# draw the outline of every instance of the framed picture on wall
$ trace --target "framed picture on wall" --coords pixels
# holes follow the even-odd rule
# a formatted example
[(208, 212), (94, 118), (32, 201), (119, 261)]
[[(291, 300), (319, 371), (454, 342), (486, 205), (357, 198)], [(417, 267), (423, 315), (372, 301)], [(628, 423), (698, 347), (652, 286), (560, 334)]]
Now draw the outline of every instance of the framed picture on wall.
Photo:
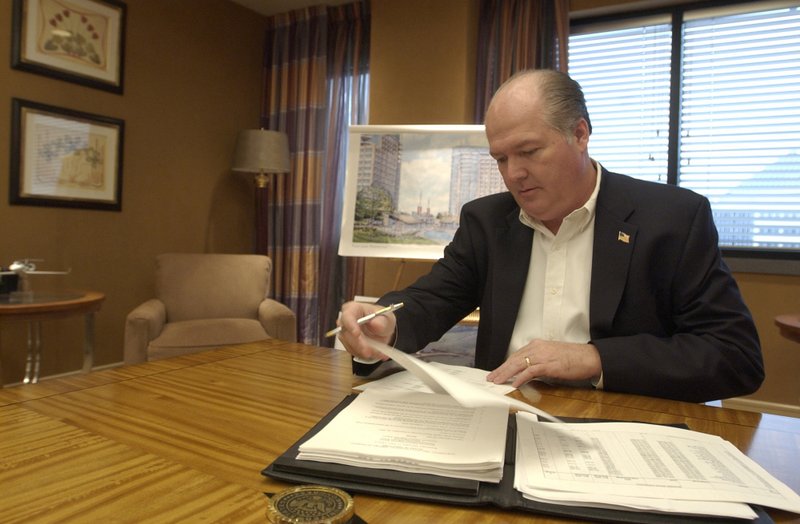
[(457, 228), (461, 207), (465, 203), (478, 197), (507, 190), (490, 152), (483, 125), (366, 125), (351, 127), (349, 131), (345, 185), (339, 255), (428, 260), (440, 258), (446, 245), (451, 241)]
[(13, 205), (52, 206), (121, 211), (122, 183), (122, 161), (124, 126), (123, 120), (61, 108), (14, 98), (12, 102), (11, 165), (9, 201)]
[(124, 38), (125, 34), (126, 5), (118, 0), (14, 0), (12, 31), (12, 68), (43, 75), (121, 94), (123, 89)]

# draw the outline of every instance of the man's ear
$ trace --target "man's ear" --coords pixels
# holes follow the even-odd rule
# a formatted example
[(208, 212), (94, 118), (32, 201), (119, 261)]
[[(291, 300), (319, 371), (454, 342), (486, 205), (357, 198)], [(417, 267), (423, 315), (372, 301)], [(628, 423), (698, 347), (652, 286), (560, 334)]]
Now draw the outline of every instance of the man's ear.
[(576, 125), (574, 132), (574, 134), (577, 144), (578, 144), (586, 148), (589, 140), (590, 132), (588, 122), (583, 118), (581, 118)]

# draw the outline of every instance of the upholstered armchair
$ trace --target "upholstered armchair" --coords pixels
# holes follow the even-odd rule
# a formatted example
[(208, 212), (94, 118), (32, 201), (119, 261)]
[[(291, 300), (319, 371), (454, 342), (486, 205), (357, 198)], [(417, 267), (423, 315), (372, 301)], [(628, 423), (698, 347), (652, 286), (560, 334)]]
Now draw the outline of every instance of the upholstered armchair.
[(161, 254), (156, 260), (155, 298), (149, 299), (129, 313), (126, 320), (124, 342), (124, 360), (129, 364), (164, 358), (226, 345), (244, 343), (273, 338), (295, 342), (297, 337), (295, 314), (285, 305), (267, 297), (272, 265), (270, 257), (259, 255), (220, 254)]

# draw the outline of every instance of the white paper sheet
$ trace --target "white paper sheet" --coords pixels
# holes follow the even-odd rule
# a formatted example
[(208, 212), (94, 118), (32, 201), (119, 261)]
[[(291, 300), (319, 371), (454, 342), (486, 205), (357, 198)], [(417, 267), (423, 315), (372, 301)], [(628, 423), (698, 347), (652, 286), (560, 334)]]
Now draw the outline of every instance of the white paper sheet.
[(517, 418), (517, 445), (520, 459), (516, 464), (515, 488), (539, 500), (603, 502), (631, 506), (631, 498), (639, 497), (638, 504), (663, 506), (663, 501), (669, 500), (677, 508), (682, 501), (706, 502), (716, 504), (742, 503), (755, 504), (800, 513), (800, 497), (727, 441), (717, 436), (666, 426), (636, 423), (583, 423), (555, 425), (537, 422), (521, 413)]
[[(445, 364), (437, 362), (429, 362), (428, 364), (439, 369), (448, 374), (469, 383), (501, 395), (505, 395), (516, 389), (509, 384), (495, 384), (485, 379), (489, 372), (482, 369)], [(368, 389), (386, 391), (416, 391), (433, 393), (433, 391), (422, 382), (419, 377), (408, 371), (400, 371), (390, 375), (361, 385), (353, 388), (360, 391)]]
[(475, 407), (494, 405), (503, 405), (510, 409), (531, 413), (545, 419), (557, 422), (562, 422), (557, 417), (526, 403), (471, 384), (447, 373), (435, 367), (430, 364), (380, 342), (367, 338), (368, 343), (376, 350), (388, 356), (407, 370), (416, 376), (429, 388), (434, 392), (448, 394), (457, 400), (462, 406)]

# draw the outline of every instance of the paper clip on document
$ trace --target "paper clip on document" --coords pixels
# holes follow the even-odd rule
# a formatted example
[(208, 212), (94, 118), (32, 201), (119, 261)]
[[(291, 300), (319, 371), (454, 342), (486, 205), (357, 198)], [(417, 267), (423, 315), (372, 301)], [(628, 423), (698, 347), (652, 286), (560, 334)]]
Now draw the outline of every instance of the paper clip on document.
[[(365, 316), (358, 319), (356, 323), (360, 325), (369, 321), (376, 317), (396, 310), (402, 308), (404, 304), (400, 302), (385, 307)], [(342, 328), (339, 326), (325, 333), (326, 338), (336, 335), (341, 332)]]

